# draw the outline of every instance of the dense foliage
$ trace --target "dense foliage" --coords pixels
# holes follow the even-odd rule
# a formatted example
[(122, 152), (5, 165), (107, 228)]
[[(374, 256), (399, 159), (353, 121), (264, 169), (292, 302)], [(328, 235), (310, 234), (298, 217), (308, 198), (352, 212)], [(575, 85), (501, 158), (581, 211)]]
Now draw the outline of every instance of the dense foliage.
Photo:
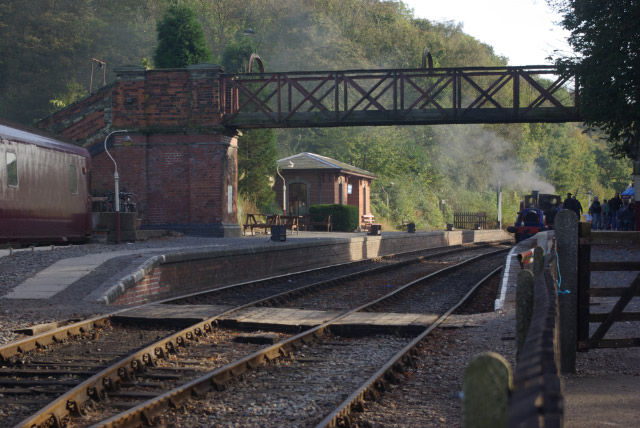
[[(275, 176), (275, 151), (282, 157), (305, 151), (328, 156), (373, 172), (379, 178), (372, 183), (372, 209), (377, 218), (383, 217), (393, 224), (412, 219), (419, 227), (442, 227), (455, 210), (482, 211), (496, 215), (496, 186), (503, 186), (505, 224), (514, 220), (519, 198), (533, 189), (577, 193), (585, 206), (587, 190), (606, 198), (627, 187), (630, 171), (629, 162), (610, 158), (609, 147), (597, 130), (587, 132), (578, 124), (512, 124), (508, 125), (426, 126), (295, 129), (247, 132), (239, 139), (239, 187), (249, 200), (264, 208), (274, 193), (268, 190), (269, 177)], [(507, 60), (495, 54), (492, 48), (467, 35), (460, 24), (419, 19), (399, 0), (181, 0), (179, 4), (193, 9), (215, 61), (231, 71), (245, 71), (250, 53), (259, 53), (269, 71), (419, 67), (423, 49), (428, 46), (437, 67), (464, 66), (503, 66)], [(0, 7), (0, 116), (27, 123), (51, 112), (50, 100), (70, 101), (82, 95), (77, 83), (88, 89), (90, 63), (92, 56), (107, 62), (108, 80), (114, 80), (113, 67), (125, 64), (138, 64), (151, 57), (158, 43), (155, 28), (175, 2), (167, 0), (106, 1), (95, 0), (3, 0)], [(608, 60), (612, 67), (624, 59), (618, 55)], [(637, 60), (637, 49), (630, 55), (628, 61)]]
[(563, 26), (572, 33), (568, 41), (577, 55), (570, 57), (563, 57), (557, 60), (558, 65), (568, 73), (576, 71), (580, 77), (581, 99), (581, 111), (587, 125), (600, 128), (606, 132), (615, 154), (640, 159), (640, 26), (638, 22), (640, 15), (640, 3), (636, 0), (559, 0), (553, 2), (563, 14)]
[(208, 62), (212, 60), (212, 54), (206, 42), (203, 30), (193, 10), (184, 4), (173, 3), (169, 8), (157, 25), (158, 43), (155, 50), (154, 61), (156, 68), (183, 68), (192, 64)]
[(330, 214), (332, 218), (332, 231), (338, 231), (351, 232), (357, 229), (359, 226), (358, 207), (349, 205), (333, 204), (318, 204), (309, 206), (309, 214), (313, 221), (323, 221)]

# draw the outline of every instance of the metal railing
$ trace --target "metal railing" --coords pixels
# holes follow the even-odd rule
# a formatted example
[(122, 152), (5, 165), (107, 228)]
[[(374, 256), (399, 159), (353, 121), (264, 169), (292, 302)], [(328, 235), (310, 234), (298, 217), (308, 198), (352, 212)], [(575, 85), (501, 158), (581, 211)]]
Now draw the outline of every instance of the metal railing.
[(495, 222), (490, 222), (488, 221), (486, 213), (482, 212), (455, 212), (453, 224), (455, 229), (485, 229), (493, 227)]
[(574, 77), (558, 77), (558, 70), (552, 66), (526, 66), (522, 67), (480, 67), (294, 72), (247, 74), (221, 74), (221, 92), (224, 98), (221, 103), (225, 108), (223, 124), (239, 128), (266, 127), (282, 127), (460, 123), (560, 122), (579, 120), (577, 96)]

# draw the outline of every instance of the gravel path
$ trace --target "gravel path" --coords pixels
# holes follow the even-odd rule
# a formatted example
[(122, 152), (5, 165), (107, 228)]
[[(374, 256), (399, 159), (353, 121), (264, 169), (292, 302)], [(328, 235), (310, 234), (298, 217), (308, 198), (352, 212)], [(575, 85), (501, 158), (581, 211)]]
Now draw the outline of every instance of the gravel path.
[(180, 410), (170, 412), (158, 425), (169, 428), (192, 427), (307, 427), (316, 425), (326, 414), (349, 394), (351, 390), (373, 373), (392, 355), (410, 340), (388, 336), (361, 338), (323, 337), (322, 342), (304, 347), (294, 352), (294, 360), (278, 361), (246, 374), (241, 381), (232, 384), (224, 392), (212, 392), (199, 399), (190, 401)]

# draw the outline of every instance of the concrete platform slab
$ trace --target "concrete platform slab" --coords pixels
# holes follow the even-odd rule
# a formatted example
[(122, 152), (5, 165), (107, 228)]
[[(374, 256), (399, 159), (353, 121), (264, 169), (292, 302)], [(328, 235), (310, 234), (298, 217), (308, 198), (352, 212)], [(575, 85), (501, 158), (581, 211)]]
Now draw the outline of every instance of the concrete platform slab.
[(633, 427), (640, 427), (640, 405), (637, 400), (640, 395), (640, 382), (637, 377), (608, 375), (604, 376), (578, 377), (566, 379), (564, 395), (565, 401), (565, 407), (564, 428), (581, 428), (588, 427), (592, 428)]
[[(292, 328), (316, 326), (328, 321), (340, 315), (341, 311), (319, 311), (288, 308), (249, 308), (237, 314), (220, 318), (220, 322), (240, 327), (254, 327), (258, 325), (263, 325), (267, 328), (272, 327)], [(430, 325), (437, 319), (437, 315), (389, 313), (360, 312), (349, 315), (335, 323), (336, 327), (356, 328), (360, 330), (369, 329), (391, 330), (396, 329), (411, 331), (417, 331)], [(451, 315), (442, 327), (454, 328), (475, 327), (478, 323), (471, 322), (471, 318), (467, 316)]]
[(178, 325), (191, 325), (200, 322), (229, 310), (230, 306), (218, 305), (180, 305), (158, 304), (152, 304), (134, 308), (118, 314), (112, 318), (116, 321), (130, 323), (130, 322), (149, 324)]

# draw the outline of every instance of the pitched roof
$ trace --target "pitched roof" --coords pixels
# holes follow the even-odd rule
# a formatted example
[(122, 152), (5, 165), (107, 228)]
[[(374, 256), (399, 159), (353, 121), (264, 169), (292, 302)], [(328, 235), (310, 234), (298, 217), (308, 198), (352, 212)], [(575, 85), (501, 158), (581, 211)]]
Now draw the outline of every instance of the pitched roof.
[(376, 178), (375, 174), (334, 159), (316, 154), (305, 152), (284, 158), (278, 160), (278, 167), (282, 170), (336, 170), (367, 177)]

